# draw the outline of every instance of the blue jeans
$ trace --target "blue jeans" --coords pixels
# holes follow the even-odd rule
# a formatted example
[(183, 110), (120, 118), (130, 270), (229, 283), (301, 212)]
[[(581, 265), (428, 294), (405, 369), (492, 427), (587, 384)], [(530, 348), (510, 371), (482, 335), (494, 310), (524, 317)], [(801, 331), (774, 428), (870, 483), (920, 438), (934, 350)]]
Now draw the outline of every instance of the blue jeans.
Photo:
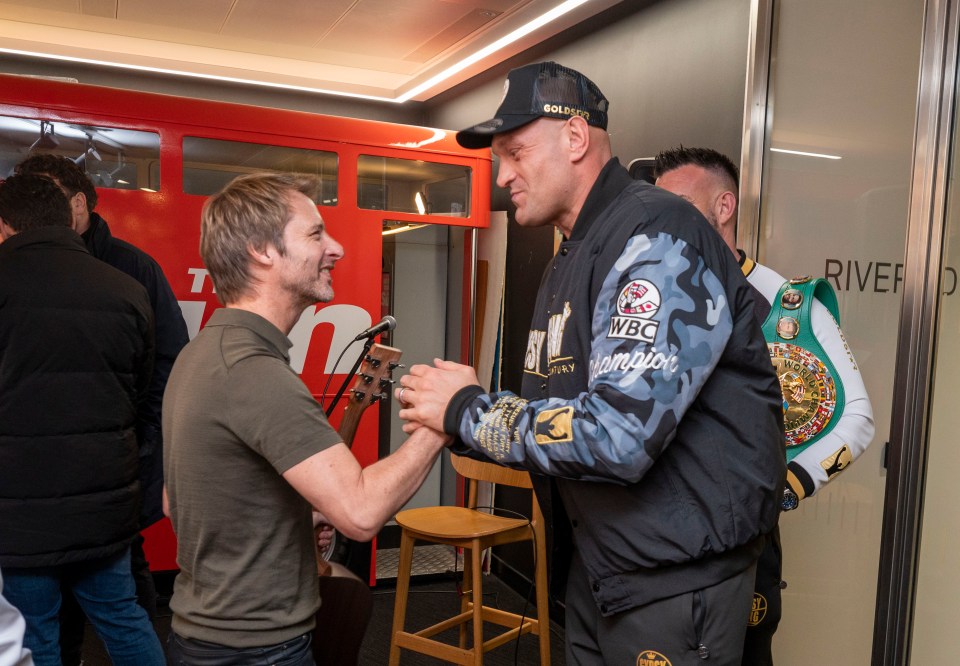
[(24, 645), (32, 650), (36, 666), (60, 666), (59, 613), (61, 602), (61, 582), (69, 587), (106, 648), (114, 666), (165, 666), (165, 659), (162, 647), (145, 611), (137, 604), (135, 584), (131, 571), (129, 548), (115, 556), (91, 561), (48, 567), (22, 568), (4, 568), (4, 595), (23, 615), (27, 624)]
[(181, 637), (171, 630), (168, 640), (168, 650), (171, 666), (315, 666), (311, 648), (312, 636), (308, 633), (278, 645), (251, 648), (233, 648), (200, 640)]

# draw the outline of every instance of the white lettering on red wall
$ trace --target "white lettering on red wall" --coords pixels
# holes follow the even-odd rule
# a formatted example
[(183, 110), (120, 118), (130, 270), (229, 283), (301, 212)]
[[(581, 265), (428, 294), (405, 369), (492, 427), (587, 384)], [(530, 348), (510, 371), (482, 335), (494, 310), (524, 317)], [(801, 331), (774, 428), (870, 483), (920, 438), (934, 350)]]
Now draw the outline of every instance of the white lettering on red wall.
[[(356, 334), (368, 328), (372, 322), (372, 317), (366, 310), (356, 305), (344, 304), (335, 304), (324, 307), (313, 305), (306, 308), (288, 336), (293, 344), (290, 350), (291, 367), (298, 373), (302, 373), (313, 333), (317, 326), (325, 324), (332, 325), (334, 331), (329, 348), (337, 353), (326, 353), (324, 373), (332, 372), (336, 357), (352, 340)], [(178, 300), (191, 340), (199, 331), (209, 302), (205, 300)], [(190, 293), (214, 293), (213, 285), (205, 268), (191, 268), (187, 271), (192, 277)]]

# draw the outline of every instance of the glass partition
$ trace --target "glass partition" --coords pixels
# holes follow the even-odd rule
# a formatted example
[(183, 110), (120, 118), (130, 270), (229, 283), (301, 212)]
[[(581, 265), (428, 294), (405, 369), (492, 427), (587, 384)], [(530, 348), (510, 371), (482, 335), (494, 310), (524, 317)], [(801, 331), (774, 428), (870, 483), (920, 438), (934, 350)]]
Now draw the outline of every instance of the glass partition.
[(39, 120), (0, 116), (0, 178), (11, 174), (15, 166), (32, 153), (47, 153), (67, 157), (82, 167), (96, 187), (118, 189), (156, 191), (160, 189), (159, 136), (156, 132), (150, 132), (56, 121)]
[(365, 155), (360, 155), (358, 162), (358, 178), (357, 205), (361, 208), (423, 215), (427, 214), (460, 217), (469, 217), (471, 168), (462, 166), (404, 159)]
[(317, 176), (321, 182), (321, 191), (314, 202), (323, 206), (336, 206), (338, 199), (338, 155), (333, 152), (244, 142), (192, 137), (183, 137), (183, 189), (186, 194), (207, 195), (215, 194), (237, 176), (250, 173), (266, 171), (304, 173)]
[[(787, 277), (805, 274), (827, 278), (838, 292), (842, 328), (861, 371), (872, 404), (877, 432), (872, 443), (859, 459), (795, 510), (782, 515), (780, 522), (783, 553), (783, 617), (773, 643), (777, 663), (798, 663), (804, 659), (849, 666), (871, 664), (885, 482), (884, 451), (889, 436), (907, 224), (924, 3), (895, 0), (780, 0), (770, 68), (770, 119), (764, 154), (758, 260)], [(811, 640), (821, 647), (811, 658)]]

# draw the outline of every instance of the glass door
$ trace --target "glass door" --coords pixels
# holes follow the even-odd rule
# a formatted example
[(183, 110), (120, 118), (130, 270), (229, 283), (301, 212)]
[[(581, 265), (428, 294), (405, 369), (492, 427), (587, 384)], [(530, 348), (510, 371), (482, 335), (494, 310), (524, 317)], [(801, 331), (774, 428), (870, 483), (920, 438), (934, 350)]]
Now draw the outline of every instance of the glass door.
[[(777, 663), (870, 664), (876, 603), (886, 479), (885, 452), (889, 436), (903, 279), (924, 3), (893, 0), (778, 0), (775, 4), (767, 118), (756, 257), (785, 277), (808, 275), (829, 279), (839, 297), (841, 324), (871, 399), (876, 429), (874, 441), (855, 462), (780, 520), (783, 557), (782, 619), (773, 644)], [(741, 229), (741, 241), (749, 237), (749, 229)], [(757, 160), (761, 155), (748, 155), (744, 161)]]

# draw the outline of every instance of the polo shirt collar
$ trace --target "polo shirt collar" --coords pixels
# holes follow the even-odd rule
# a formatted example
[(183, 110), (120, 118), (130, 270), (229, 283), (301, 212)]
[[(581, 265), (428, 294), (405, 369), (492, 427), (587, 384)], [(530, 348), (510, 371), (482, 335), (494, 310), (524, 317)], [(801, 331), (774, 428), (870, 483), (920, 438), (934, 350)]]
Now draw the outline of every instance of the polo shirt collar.
[(246, 328), (265, 340), (289, 363), (289, 351), (293, 343), (273, 324), (258, 314), (243, 309), (227, 307), (222, 307), (213, 312), (206, 326), (234, 326)]

